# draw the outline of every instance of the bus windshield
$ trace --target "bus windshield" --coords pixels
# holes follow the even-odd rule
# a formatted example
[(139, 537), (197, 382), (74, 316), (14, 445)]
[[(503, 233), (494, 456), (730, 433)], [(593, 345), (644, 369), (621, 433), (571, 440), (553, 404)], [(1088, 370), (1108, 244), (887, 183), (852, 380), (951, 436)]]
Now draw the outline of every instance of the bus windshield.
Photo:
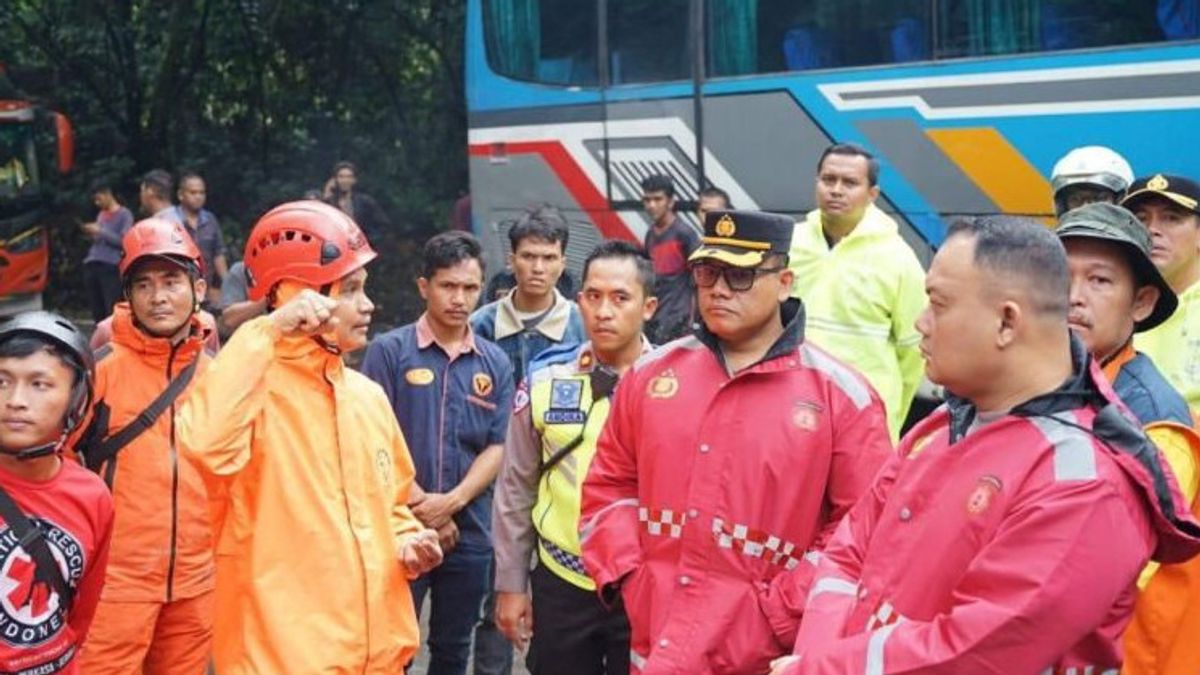
[(9, 199), (37, 194), (39, 184), (33, 135), (29, 124), (19, 123), (0, 123), (0, 199)]

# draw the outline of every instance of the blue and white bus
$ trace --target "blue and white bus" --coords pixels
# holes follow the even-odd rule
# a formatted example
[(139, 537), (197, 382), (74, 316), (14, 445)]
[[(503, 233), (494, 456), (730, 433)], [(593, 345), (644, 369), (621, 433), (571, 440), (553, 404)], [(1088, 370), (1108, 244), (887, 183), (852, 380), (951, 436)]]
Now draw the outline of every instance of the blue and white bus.
[(815, 162), (821, 150), (834, 141), (856, 141), (875, 151), (883, 162), (881, 207), (898, 217), (908, 239), (924, 257), (943, 239), (946, 222), (957, 215), (997, 213), (1053, 215), (1048, 177), (1054, 161), (1077, 145), (1104, 144), (1125, 155), (1137, 173), (1200, 174), (1200, 0), (469, 0), (466, 41), (471, 191), (475, 230), (484, 240), (493, 266), (507, 253), (506, 227), (530, 205), (547, 202), (561, 207), (573, 222), (569, 255), (576, 264), (599, 237), (641, 239), (649, 225), (640, 208), (640, 179), (653, 172), (672, 175), (685, 206), (709, 183), (729, 191), (736, 207), (800, 214), (814, 207)]

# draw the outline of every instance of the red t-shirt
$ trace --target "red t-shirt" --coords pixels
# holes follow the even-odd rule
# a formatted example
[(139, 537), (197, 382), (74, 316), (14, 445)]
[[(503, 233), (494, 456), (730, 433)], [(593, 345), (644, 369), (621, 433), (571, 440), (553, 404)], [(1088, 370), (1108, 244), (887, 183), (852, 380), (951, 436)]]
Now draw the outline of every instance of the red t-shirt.
[(99, 477), (74, 462), (64, 460), (57, 475), (45, 482), (28, 481), (0, 469), (0, 486), (11, 496), (28, 518), (42, 527), (51, 551), (64, 573), (64, 578), (76, 588), (74, 604), (69, 611), (61, 605), (59, 594), (43, 583), (34, 583), (34, 560), (17, 544), (15, 533), (0, 519), (0, 673), (73, 675), (78, 672), (77, 655), (94, 615), (104, 580), (113, 521), (113, 509), (111, 495)]

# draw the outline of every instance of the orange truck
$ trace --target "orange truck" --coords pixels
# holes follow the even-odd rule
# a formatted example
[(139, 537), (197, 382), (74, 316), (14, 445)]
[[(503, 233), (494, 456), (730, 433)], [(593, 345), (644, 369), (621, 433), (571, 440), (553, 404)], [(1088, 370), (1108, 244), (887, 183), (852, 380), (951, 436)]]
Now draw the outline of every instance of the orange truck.
[[(42, 308), (42, 294), (48, 284), (49, 254), (48, 220), (51, 213), (51, 197), (50, 184), (56, 176), (70, 171), (73, 167), (74, 137), (70, 122), (64, 115), (47, 109), (21, 95), (9, 82), (4, 66), (0, 63), (0, 317), (7, 317), (23, 311)], [(45, 152), (51, 144), (54, 152)]]

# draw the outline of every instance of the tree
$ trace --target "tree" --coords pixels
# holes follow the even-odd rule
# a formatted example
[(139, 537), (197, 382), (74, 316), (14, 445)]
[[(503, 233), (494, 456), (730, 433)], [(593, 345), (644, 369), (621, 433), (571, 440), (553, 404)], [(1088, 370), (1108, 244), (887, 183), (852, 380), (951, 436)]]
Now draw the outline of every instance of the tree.
[[(462, 50), (463, 0), (109, 0), (8, 0), (0, 5), (0, 61), (47, 74), (18, 84), (67, 113), (77, 125), (80, 173), (68, 183), (70, 197), (63, 206), (82, 212), (88, 210), (83, 186), (100, 173), (121, 179), (125, 196), (133, 198), (138, 175), (152, 168), (198, 170), (208, 181), (211, 208), (220, 216), (235, 251), (256, 217), (272, 206), (321, 186), (335, 160), (352, 159), (363, 169), (363, 188), (377, 197), (401, 227), (376, 245), (387, 259), (379, 272), (412, 268), (396, 258), (411, 255), (416, 243), (444, 225), (451, 203), (467, 185)], [(71, 304), (78, 295), (77, 265), (83, 245), (72, 228), (62, 228), (55, 236), (56, 251), (64, 250), (52, 272), (51, 304)], [(387, 286), (409, 291), (410, 279), (390, 279)], [(405, 297), (382, 301), (383, 308), (404, 307)]]

